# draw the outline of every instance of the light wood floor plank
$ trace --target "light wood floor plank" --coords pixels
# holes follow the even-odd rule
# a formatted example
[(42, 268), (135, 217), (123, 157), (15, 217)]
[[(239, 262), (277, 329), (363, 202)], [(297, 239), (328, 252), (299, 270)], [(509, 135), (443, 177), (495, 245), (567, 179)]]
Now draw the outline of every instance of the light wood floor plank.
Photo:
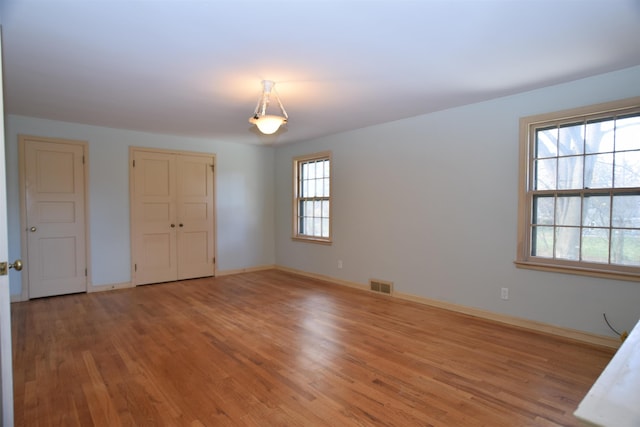
[(274, 425), (297, 426), (579, 426), (572, 413), (613, 354), (613, 350), (543, 334), (440, 309), (360, 291), (280, 271), (263, 271), (216, 278), (200, 279), (107, 292), (56, 297), (12, 304), (16, 426), (269, 426)]

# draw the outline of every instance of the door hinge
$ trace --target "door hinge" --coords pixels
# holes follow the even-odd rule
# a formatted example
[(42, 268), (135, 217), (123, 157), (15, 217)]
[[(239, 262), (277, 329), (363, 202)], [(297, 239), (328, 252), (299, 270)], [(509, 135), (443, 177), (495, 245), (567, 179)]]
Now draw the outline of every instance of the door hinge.
[(216, 258), (214, 256), (213, 258), (213, 264), (217, 263), (216, 262)]
[(82, 159), (82, 163), (85, 164), (85, 157), (83, 154)]
[(133, 161), (133, 167), (135, 167), (135, 158)]
[(137, 271), (137, 264), (134, 264), (134, 271), (138, 272)]
[(85, 270), (85, 277), (88, 276), (88, 272), (86, 267)]
[(214, 164), (209, 165), (211, 166), (212, 171), (214, 171)]

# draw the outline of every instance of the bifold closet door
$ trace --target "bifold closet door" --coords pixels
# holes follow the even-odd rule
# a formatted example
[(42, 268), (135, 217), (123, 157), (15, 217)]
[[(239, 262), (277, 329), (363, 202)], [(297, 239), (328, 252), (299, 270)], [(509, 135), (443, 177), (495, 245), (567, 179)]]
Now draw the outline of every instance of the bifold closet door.
[(141, 150), (133, 152), (133, 221), (132, 228), (134, 232), (134, 284), (139, 285), (210, 276), (214, 275), (214, 227), (213, 158), (209, 156), (155, 152)]

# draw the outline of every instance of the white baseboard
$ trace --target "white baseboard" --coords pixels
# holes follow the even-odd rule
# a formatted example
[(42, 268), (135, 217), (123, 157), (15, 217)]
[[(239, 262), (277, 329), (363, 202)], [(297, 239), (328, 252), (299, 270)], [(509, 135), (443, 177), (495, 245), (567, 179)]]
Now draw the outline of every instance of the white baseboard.
[(276, 269), (276, 265), (264, 265), (262, 266), (258, 266), (239, 269), (228, 270), (218, 271), (216, 273), (216, 277), (245, 273)]
[(476, 308), (421, 297), (410, 294), (395, 292), (394, 296), (398, 298), (465, 314), (499, 322), (519, 327), (588, 343), (598, 345), (614, 348), (618, 348), (621, 344), (619, 340), (609, 337), (557, 326), (527, 319), (502, 314)]
[[(422, 297), (406, 293), (394, 292), (392, 297), (465, 314), (535, 331), (558, 336), (591, 344), (603, 346), (611, 348), (618, 348), (621, 343), (618, 339), (562, 327), (517, 317), (511, 316), (471, 307), (446, 302)], [(275, 265), (275, 269), (303, 276), (317, 279), (361, 290), (369, 291), (368, 285), (343, 280), (327, 276), (303, 271), (287, 267)]]
[(353, 288), (368, 291), (369, 289), (367, 285), (361, 284), (354, 282), (347, 281), (329, 276), (314, 273), (310, 273), (305, 271), (295, 269), (283, 266), (275, 265), (274, 269), (287, 272), (298, 275), (311, 278), (320, 280)]
[(88, 286), (87, 293), (101, 292), (119, 289), (131, 288), (135, 286), (130, 282), (125, 282), (121, 283), (93, 286)]

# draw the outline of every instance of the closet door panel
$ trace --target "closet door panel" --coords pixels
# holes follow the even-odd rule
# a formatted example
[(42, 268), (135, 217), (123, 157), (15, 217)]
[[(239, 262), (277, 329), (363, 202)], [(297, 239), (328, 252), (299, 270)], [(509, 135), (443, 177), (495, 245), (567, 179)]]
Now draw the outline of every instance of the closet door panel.
[(178, 189), (177, 200), (178, 235), (178, 279), (185, 279), (199, 277), (210, 276), (214, 275), (214, 211), (213, 204), (214, 200), (213, 183), (213, 157), (180, 155), (177, 158), (177, 185)]
[(136, 285), (176, 280), (178, 276), (177, 247), (176, 204), (176, 161), (174, 155), (141, 151), (135, 151), (134, 156), (134, 186), (133, 191), (135, 240), (134, 244), (135, 252), (134, 257), (135, 281)]

